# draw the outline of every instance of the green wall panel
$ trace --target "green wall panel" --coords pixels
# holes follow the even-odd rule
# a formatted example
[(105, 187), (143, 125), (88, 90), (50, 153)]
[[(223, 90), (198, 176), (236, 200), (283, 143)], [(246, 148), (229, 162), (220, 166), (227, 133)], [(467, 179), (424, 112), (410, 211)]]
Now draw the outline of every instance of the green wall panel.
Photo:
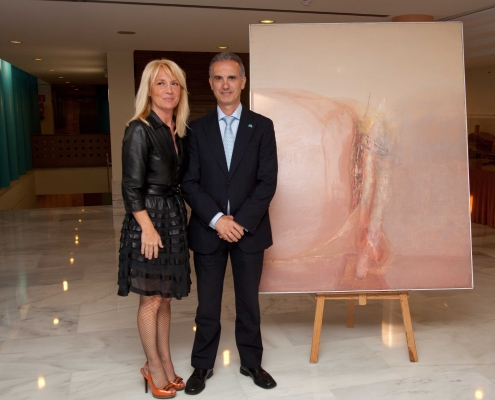
[(18, 152), (17, 150), (16, 127), (15, 110), (13, 90), (13, 84), (12, 65), (2, 60), (2, 75), (1, 77), (3, 85), (4, 95), (4, 110), (5, 116), (6, 134), (8, 153), (10, 180), (17, 180), (19, 177), (18, 161), (17, 156)]
[(23, 94), (22, 75), (20, 70), (16, 67), (12, 65), (12, 75), (14, 107), (14, 115), (16, 128), (17, 152), (18, 171), (20, 176), (26, 174), (25, 145), (24, 127), (25, 123), (23, 108)]
[[(5, 187), (9, 186), (10, 180), (10, 173), (8, 151), (7, 135), (7, 131), (5, 122), (4, 99), (3, 81), (0, 79), (0, 187)], [(0, 78), (2, 72), (2, 65), (0, 61)]]
[(40, 133), (37, 78), (25, 72), (5, 61), (0, 59), (0, 187), (9, 187), (10, 181), (19, 179), (19, 175), (23, 175), (32, 168), (31, 141), (29, 136)]

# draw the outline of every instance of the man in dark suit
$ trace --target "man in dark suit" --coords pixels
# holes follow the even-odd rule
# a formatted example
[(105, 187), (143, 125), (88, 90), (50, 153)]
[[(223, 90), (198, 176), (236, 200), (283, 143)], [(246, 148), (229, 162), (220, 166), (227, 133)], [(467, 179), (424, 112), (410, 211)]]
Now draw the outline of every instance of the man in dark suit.
[(261, 336), (258, 291), (262, 271), (264, 250), (272, 244), (268, 207), (275, 193), (278, 168), (275, 135), (272, 121), (243, 107), (240, 102), (241, 91), (245, 85), (246, 79), (244, 67), (240, 58), (233, 53), (219, 53), (211, 60), (209, 81), (218, 103), (217, 110), (191, 122), (189, 135), (190, 163), (181, 186), (184, 197), (192, 210), (188, 233), (190, 247), (193, 251), (199, 302), (196, 318), (196, 332), (192, 355), (193, 373), (186, 383), (186, 394), (198, 394), (204, 389), (206, 380), (212, 376), (221, 331), (220, 320), (223, 285), (228, 256), (231, 257), (236, 303), (236, 322), (235, 335), (241, 363), (240, 373), (251, 377), (256, 385), (266, 389), (275, 388), (276, 382), (261, 366), (263, 348)]

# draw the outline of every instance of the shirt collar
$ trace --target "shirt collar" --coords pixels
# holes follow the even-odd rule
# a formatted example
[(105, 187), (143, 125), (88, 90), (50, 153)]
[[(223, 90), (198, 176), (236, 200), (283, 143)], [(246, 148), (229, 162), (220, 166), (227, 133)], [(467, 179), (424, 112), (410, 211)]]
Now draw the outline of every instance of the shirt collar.
[[(238, 120), (240, 120), (241, 115), (242, 111), (242, 104), (240, 103), (236, 110), (233, 112), (231, 116), (232, 116)], [(219, 121), (223, 119), (226, 115), (220, 108), (217, 104), (217, 111), (218, 119)]]

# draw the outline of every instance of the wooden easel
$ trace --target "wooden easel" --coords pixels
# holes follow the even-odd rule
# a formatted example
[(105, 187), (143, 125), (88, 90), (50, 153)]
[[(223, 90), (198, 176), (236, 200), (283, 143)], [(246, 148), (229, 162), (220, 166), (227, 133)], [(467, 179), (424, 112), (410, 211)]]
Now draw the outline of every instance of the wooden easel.
[(324, 308), (325, 300), (348, 300), (347, 327), (350, 328), (354, 327), (354, 300), (358, 299), (359, 305), (366, 305), (367, 300), (373, 300), (398, 299), (400, 302), (405, 330), (410, 362), (417, 362), (418, 359), (409, 307), (408, 298), (409, 294), (406, 292), (387, 292), (385, 293), (347, 293), (325, 294), (316, 294), (316, 298), (317, 302), (316, 307), (314, 327), (310, 359), (310, 363), (318, 363), (318, 358), (319, 348)]

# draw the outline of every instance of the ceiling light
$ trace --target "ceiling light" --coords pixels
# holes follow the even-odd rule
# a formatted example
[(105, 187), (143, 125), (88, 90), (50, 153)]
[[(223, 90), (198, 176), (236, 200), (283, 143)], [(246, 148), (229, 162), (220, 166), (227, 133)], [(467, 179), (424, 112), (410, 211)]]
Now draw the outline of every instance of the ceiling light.
[(55, 72), (55, 69), (50, 69), (47, 71), (51, 72)]
[(71, 82), (68, 81), (64, 83), (68, 84)]
[[(71, 86), (73, 88), (76, 86)], [(76, 230), (78, 230), (77, 227)]]
[(41, 61), (44, 59), (40, 58), (35, 58), (32, 60), (37, 61)]
[[(75, 90), (77, 91), (80, 90), (76, 88)], [(81, 222), (81, 220), (78, 221)]]
[(22, 44), (22, 42), (21, 41), (13, 40), (8, 41), (12, 44)]
[(61, 79), (65, 78), (62, 76), (57, 77), (60, 79)]
[(222, 49), (228, 49), (228, 46), (219, 46), (216, 48), (224, 50)]
[(130, 31), (119, 31), (116, 33), (123, 35), (132, 35), (136, 34), (136, 32)]
[(271, 24), (275, 22), (274, 20), (265, 19), (258, 22), (261, 22), (259, 23), (266, 24)]

